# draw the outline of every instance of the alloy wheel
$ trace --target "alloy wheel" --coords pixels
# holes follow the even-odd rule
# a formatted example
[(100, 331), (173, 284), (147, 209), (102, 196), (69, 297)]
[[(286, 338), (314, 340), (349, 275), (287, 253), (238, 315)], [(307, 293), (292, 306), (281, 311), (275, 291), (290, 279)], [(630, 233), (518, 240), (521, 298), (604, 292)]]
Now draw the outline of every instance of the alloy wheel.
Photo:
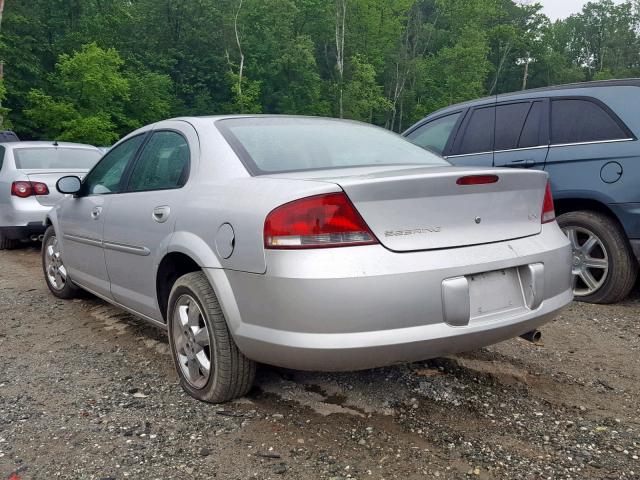
[(579, 297), (591, 295), (603, 286), (607, 278), (609, 270), (609, 259), (608, 254), (600, 238), (591, 231), (582, 227), (569, 226), (562, 229), (570, 241), (573, 249), (572, 270), (574, 277), (574, 294)]
[(178, 363), (185, 379), (193, 388), (200, 389), (204, 388), (207, 384), (211, 375), (211, 363), (212, 355), (209, 330), (200, 307), (194, 298), (189, 295), (182, 295), (176, 303), (172, 325), (172, 333)]
[(49, 237), (45, 246), (45, 270), (49, 284), (57, 291), (63, 290), (67, 282), (68, 274), (63, 262), (56, 235), (53, 235)]

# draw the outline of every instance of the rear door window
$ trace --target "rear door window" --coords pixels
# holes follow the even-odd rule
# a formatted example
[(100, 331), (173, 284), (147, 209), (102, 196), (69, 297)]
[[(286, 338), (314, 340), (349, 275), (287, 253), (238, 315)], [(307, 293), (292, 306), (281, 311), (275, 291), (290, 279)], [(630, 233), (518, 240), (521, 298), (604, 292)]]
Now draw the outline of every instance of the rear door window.
[(438, 118), (421, 126), (409, 134), (407, 137), (412, 143), (440, 154), (442, 154), (456, 125), (461, 114), (461, 111), (453, 114)]
[(489, 152), (493, 150), (494, 138), (495, 114), (496, 115), (495, 107), (487, 107), (475, 109), (471, 114), (458, 148), (457, 155), (485, 152)]
[(144, 191), (180, 188), (185, 184), (189, 166), (189, 148), (186, 139), (181, 135), (172, 131), (160, 131), (154, 133), (145, 146), (135, 165), (129, 181), (128, 191)]
[(585, 99), (558, 99), (552, 101), (551, 126), (551, 136), (553, 144), (565, 144), (612, 140), (631, 138), (624, 126), (599, 104), (593, 101)]
[(497, 151), (514, 149), (518, 147), (520, 136), (529, 112), (531, 104), (529, 101), (522, 103), (515, 103), (503, 105), (499, 105), (496, 109), (496, 120), (495, 143), (494, 149)]

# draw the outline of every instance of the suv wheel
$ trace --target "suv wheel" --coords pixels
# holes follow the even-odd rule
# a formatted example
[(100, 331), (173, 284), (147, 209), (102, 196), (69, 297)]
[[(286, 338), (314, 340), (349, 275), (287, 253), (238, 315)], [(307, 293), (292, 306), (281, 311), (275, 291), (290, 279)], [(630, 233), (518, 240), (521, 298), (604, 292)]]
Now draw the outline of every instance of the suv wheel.
[(575, 211), (558, 216), (558, 223), (571, 242), (573, 250), (574, 293), (578, 301), (606, 304), (618, 302), (626, 297), (633, 287), (637, 276), (638, 264), (629, 247), (627, 239), (623, 231), (616, 221), (605, 215), (594, 211)]
[(53, 226), (49, 226), (44, 235), (41, 252), (42, 258), (42, 265), (45, 278), (48, 288), (56, 297), (64, 299), (74, 298), (77, 294), (79, 289), (71, 282), (61, 254), (55, 230)]
[(0, 234), (0, 250), (9, 250), (15, 248), (17, 244), (17, 241), (12, 239), (7, 238), (4, 236)]
[(168, 336), (174, 362), (183, 388), (196, 399), (213, 403), (219, 403), (243, 396), (251, 389), (255, 375), (255, 363), (243, 355), (237, 347), (230, 333), (216, 296), (204, 273), (200, 272), (193, 272), (180, 277), (174, 284), (170, 294), (168, 313)]

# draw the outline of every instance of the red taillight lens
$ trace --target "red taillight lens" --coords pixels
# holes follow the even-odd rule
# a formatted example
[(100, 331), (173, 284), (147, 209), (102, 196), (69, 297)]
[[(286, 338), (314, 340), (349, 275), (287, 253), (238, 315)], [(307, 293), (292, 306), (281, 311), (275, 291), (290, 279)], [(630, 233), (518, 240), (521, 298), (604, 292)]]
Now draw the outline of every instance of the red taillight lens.
[(456, 183), (459, 185), (473, 185), (490, 184), (498, 182), (499, 178), (497, 175), (471, 175), (469, 176), (461, 177), (457, 179)]
[(48, 195), (49, 191), (48, 187), (45, 183), (37, 182), (32, 182), (32, 186), (34, 194), (37, 195)]
[(541, 220), (542, 224), (547, 223), (554, 221), (556, 217), (555, 212), (554, 203), (552, 194), (550, 182), (547, 182), (542, 212)]
[(337, 247), (376, 244), (377, 240), (348, 198), (344, 193), (334, 193), (304, 198), (288, 203), (273, 210), (266, 218), (264, 229), (264, 236), (265, 248), (274, 249), (296, 249)]
[(30, 182), (21, 181), (17, 181), (12, 183), (11, 190), (11, 194), (18, 197), (22, 198), (26, 198), (33, 195), (33, 190), (32, 186)]
[(38, 182), (18, 181), (12, 183), (11, 190), (12, 195), (17, 196), (21, 198), (25, 198), (29, 197), (33, 195), (48, 195), (49, 191), (48, 186), (44, 183)]

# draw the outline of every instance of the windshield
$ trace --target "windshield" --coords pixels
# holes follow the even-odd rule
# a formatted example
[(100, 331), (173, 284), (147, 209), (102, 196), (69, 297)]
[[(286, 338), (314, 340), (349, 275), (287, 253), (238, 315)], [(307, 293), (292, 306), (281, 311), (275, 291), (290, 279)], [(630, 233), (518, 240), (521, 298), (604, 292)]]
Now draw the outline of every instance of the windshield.
[(220, 120), (216, 122), (218, 128), (244, 163), (250, 173), (254, 175), (335, 168), (374, 166), (405, 165), (422, 165), (426, 166), (449, 165), (444, 159), (419, 147), (412, 144), (396, 134), (380, 128), (355, 122), (316, 118), (286, 117), (256, 117)]
[(14, 149), (14, 156), (17, 169), (90, 169), (101, 159), (101, 153), (97, 150), (86, 148), (42, 147), (35, 147), (33, 148), (18, 148)]

